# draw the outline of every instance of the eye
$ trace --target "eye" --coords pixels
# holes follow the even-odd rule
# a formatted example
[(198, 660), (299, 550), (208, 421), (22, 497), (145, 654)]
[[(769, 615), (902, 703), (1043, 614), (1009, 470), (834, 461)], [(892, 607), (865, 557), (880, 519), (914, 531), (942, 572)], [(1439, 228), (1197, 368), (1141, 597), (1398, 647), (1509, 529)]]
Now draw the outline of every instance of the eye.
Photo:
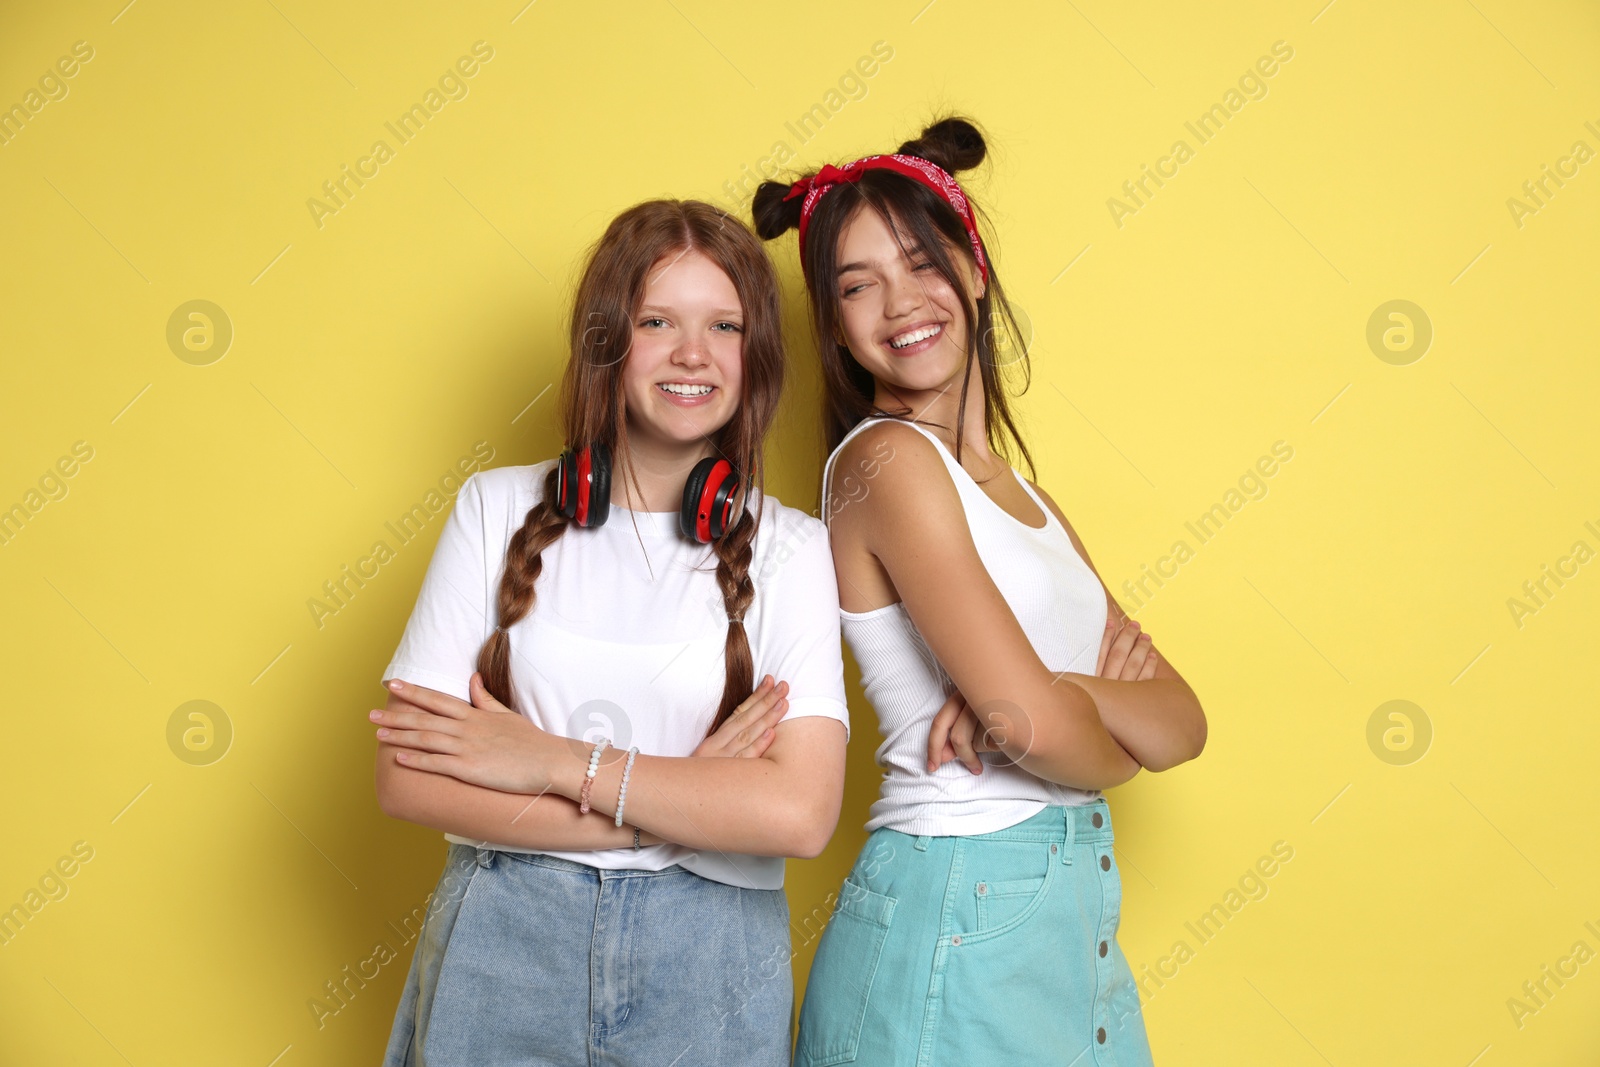
[(657, 324), (666, 325), (665, 320), (658, 317), (652, 317), (643, 320), (638, 324), (642, 327)]
[(720, 330), (724, 327), (729, 328), (722, 332), (742, 332), (742, 328), (739, 324), (725, 321), (716, 324), (714, 328)]
[(920, 271), (926, 269), (936, 269), (934, 264), (930, 262), (923, 262), (915, 266), (914, 270)]
[(867, 283), (859, 283), (853, 286), (850, 286), (843, 290), (841, 296), (847, 297), (852, 295), (867, 287)]

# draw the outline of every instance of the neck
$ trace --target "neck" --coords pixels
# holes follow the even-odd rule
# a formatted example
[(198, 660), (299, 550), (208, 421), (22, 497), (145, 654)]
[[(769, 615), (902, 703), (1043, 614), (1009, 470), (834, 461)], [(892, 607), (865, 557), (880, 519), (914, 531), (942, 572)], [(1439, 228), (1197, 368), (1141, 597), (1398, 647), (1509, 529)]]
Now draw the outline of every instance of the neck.
[(634, 510), (649, 512), (677, 512), (681, 506), (685, 484), (696, 462), (716, 452), (709, 441), (663, 442), (646, 439), (637, 434), (631, 434), (626, 462), (616, 462), (612, 473), (611, 504)]
[[(876, 379), (873, 405), (882, 410), (893, 411), (910, 408), (909, 417), (923, 424), (938, 424), (924, 427), (941, 437), (954, 454), (956, 429), (961, 411), (962, 376), (959, 371), (945, 385), (933, 390), (907, 390)], [(985, 461), (993, 457), (988, 441), (984, 392), (979, 361), (974, 357), (969, 370), (964, 418), (961, 422), (961, 452), (965, 466), (969, 457)]]

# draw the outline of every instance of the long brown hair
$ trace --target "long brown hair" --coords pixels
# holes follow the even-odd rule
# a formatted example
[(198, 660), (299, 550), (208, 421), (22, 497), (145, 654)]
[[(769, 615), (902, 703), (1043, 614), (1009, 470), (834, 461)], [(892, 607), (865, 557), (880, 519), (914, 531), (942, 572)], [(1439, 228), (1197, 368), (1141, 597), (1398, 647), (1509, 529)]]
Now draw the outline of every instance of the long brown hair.
[[(969, 329), (965, 342), (967, 355), (957, 413), (955, 457), (959, 463), (972, 360), (977, 359), (985, 401), (986, 436), (995, 453), (1010, 458), (1012, 441), (1036, 481), (1033, 461), (1010, 411), (1005, 383), (1013, 373), (1022, 376), (1018, 395), (1026, 391), (1031, 374), (1021, 332), (1003, 291), (988, 242), (983, 242), (989, 271), (984, 295), (974, 302), (967, 297), (951, 249), (975, 264), (965, 227), (954, 209), (936, 193), (908, 177), (885, 170), (868, 170), (857, 181), (838, 184), (819, 199), (808, 223), (804, 268), (817, 343), (821, 358), (826, 398), (824, 432), (830, 452), (858, 422), (874, 412), (875, 379), (839, 340), (838, 245), (841, 232), (863, 207), (882, 215), (903, 250), (906, 233), (960, 297)], [(895, 153), (927, 159), (953, 175), (980, 165), (986, 154), (985, 140), (974, 124), (961, 117), (947, 117), (930, 124), (918, 138), (901, 144)], [(757, 234), (768, 241), (798, 226), (802, 198), (785, 199), (791, 184), (768, 180), (759, 186), (751, 204)], [(1002, 363), (999, 354), (1002, 338), (996, 327), (1008, 330), (1012, 357)], [(982, 234), (988, 226), (969, 195)], [(906, 418), (913, 414), (908, 409), (876, 413)]]
[[(753, 690), (753, 659), (743, 620), (755, 593), (749, 571), (760, 514), (746, 503), (763, 485), (762, 445), (775, 415), (783, 384), (784, 360), (777, 276), (760, 242), (743, 223), (714, 206), (694, 200), (653, 200), (636, 205), (616, 217), (590, 252), (577, 291), (569, 331), (570, 356), (561, 380), (560, 419), (566, 442), (608, 445), (617, 475), (631, 474), (622, 373), (650, 269), (664, 258), (692, 250), (715, 262), (733, 282), (744, 313), (742, 394), (733, 417), (710, 440), (716, 454), (729, 460), (742, 481), (737, 522), (712, 545), (717, 558), (716, 577), (728, 616), (723, 697), (706, 736), (713, 732)], [(544, 549), (563, 535), (570, 521), (556, 506), (557, 466), (551, 465), (540, 502), (531, 508), (509, 544), (497, 599), (498, 625), (507, 628), (531, 612)], [(477, 666), (491, 695), (516, 711), (511, 683), (509, 635), (497, 629), (479, 652)]]

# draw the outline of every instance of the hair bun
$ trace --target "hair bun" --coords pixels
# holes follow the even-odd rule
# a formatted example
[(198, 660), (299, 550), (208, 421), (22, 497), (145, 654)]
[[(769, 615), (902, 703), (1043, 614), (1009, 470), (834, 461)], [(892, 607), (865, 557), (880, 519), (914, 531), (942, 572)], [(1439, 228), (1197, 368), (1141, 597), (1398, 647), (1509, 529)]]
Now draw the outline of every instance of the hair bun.
[(799, 225), (802, 202), (800, 197), (785, 201), (792, 187), (789, 183), (768, 180), (761, 183), (754, 194), (751, 208), (755, 231), (762, 240), (771, 240)]
[(967, 119), (957, 116), (950, 116), (938, 120), (926, 127), (918, 138), (904, 143), (896, 150), (898, 154), (911, 155), (929, 160), (953, 175), (973, 168), (982, 163), (986, 154), (986, 143), (978, 128)]

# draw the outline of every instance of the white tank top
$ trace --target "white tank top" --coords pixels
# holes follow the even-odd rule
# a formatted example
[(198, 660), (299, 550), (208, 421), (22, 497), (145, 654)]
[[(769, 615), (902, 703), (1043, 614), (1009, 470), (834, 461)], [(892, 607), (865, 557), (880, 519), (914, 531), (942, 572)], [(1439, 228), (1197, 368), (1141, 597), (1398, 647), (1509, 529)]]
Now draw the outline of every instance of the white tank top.
[[(887, 827), (909, 834), (940, 836), (981, 834), (1013, 826), (1050, 804), (1077, 805), (1092, 802), (1102, 794), (1046, 781), (1010, 764), (1003, 753), (982, 753), (983, 773), (975, 776), (954, 759), (930, 775), (925, 768), (930, 721), (955, 687), (900, 602), (867, 612), (840, 611), (842, 633), (860, 667), (865, 695), (875, 710), (883, 739), (874, 756), (885, 773), (865, 829)], [(971, 535), (981, 560), (1046, 669), (1094, 674), (1108, 610), (1103, 586), (1072, 543), (1064, 527), (1013, 466), (1012, 473), (1047, 518), (1043, 527), (1031, 527), (1012, 516), (990, 498), (932, 432), (908, 420), (896, 419), (932, 440), (959, 493)], [(863, 420), (846, 435), (825, 465), (822, 502), (826, 522), (833, 465), (845, 443), (880, 416)], [(871, 471), (850, 472), (869, 493)], [(847, 497), (855, 492), (848, 484), (840, 486)]]

